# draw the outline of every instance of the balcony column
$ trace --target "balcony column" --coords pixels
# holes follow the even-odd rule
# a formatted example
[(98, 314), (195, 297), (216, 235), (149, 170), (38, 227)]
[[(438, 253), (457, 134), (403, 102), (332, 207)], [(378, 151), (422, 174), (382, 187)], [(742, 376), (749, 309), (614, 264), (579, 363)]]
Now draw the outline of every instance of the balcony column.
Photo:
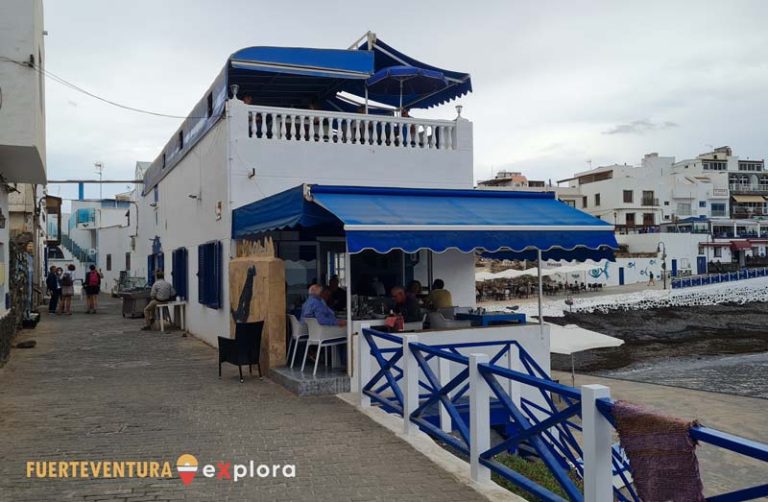
[(738, 237), (737, 228), (737, 224), (738, 223), (734, 222), (733, 227), (733, 232), (734, 238)]

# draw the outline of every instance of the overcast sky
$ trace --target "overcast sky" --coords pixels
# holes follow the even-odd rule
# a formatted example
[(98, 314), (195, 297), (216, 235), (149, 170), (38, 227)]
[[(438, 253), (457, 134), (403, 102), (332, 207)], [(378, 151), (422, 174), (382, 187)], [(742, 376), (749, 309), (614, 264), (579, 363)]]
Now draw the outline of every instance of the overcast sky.
[[(644, 153), (655, 151), (681, 159), (694, 156), (714, 146), (730, 145), (741, 158), (764, 158), (768, 149), (765, 124), (768, 101), (768, 3), (763, 0), (722, 2), (680, 1), (453, 1), (373, 2), (217, 0), (133, 0), (126, 2), (95, 0), (45, 0), (47, 70), (94, 93), (125, 104), (168, 114), (186, 115), (234, 51), (247, 46), (262, 45), (346, 48), (369, 28), (389, 44), (414, 57), (437, 66), (471, 73), (474, 93), (461, 99), (464, 116), (474, 122), (475, 178), (484, 179), (501, 169), (515, 169), (535, 179), (560, 179), (592, 166), (620, 163), (637, 164)], [(105, 179), (131, 179), (136, 160), (153, 160), (182, 121), (145, 115), (114, 108), (48, 80), (47, 89), (48, 178), (95, 178), (93, 162), (103, 161)], [(429, 112), (414, 112), (415, 116), (455, 117), (454, 103)], [(76, 188), (51, 186), (49, 192), (67, 197), (76, 196)], [(121, 185), (104, 188), (104, 196), (126, 190)], [(87, 196), (98, 197), (98, 187), (88, 187)]]

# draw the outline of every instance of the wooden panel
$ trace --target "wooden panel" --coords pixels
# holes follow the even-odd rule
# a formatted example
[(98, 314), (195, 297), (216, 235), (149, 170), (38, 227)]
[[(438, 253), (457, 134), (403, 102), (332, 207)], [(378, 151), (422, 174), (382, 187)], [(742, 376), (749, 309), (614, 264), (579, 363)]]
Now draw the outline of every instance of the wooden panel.
[(246, 256), (231, 260), (229, 265), (230, 309), (230, 337), (234, 337), (235, 322), (248, 322), (265, 321), (261, 347), (261, 355), (262, 371), (266, 374), (271, 366), (282, 366), (285, 360), (286, 340), (285, 269), (283, 260), (268, 256)]

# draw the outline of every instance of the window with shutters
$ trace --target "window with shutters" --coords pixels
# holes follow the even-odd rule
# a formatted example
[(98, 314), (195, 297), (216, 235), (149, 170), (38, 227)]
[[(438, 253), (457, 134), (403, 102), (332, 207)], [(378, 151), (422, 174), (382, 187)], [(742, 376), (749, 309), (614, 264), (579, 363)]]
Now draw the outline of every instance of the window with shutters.
[(178, 248), (172, 252), (172, 283), (179, 299), (184, 300), (188, 299), (188, 250), (185, 248)]
[(223, 258), (222, 245), (220, 241), (214, 241), (198, 246), (198, 301), (202, 304), (214, 309), (218, 309), (222, 307), (222, 282)]

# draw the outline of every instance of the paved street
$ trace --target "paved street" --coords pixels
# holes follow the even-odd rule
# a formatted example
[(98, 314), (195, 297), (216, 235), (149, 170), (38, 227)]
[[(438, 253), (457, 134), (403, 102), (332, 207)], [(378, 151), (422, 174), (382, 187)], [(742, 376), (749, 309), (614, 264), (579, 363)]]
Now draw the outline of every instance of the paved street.
[[(448, 475), (395, 436), (334, 397), (297, 398), (266, 379), (248, 378), (240, 385), (235, 367), (225, 366), (223, 379), (217, 379), (215, 350), (192, 337), (139, 331), (142, 321), (121, 318), (117, 302), (109, 299), (100, 313), (86, 316), (80, 303), (72, 317), (44, 317), (36, 330), (24, 332), (16, 341), (36, 339), (36, 349), (14, 349), (9, 363), (0, 372), (0, 499), (9, 501), (46, 500), (116, 501), (135, 502), (154, 500), (322, 500), (463, 501), (480, 500), (480, 496)], [(173, 479), (26, 479), (26, 460), (167, 460), (173, 464)], [(296, 478), (247, 478), (237, 482), (203, 478), (200, 473), (189, 486), (184, 487), (175, 469), (176, 458), (183, 453), (192, 453), (203, 464), (223, 462), (296, 465)]]

